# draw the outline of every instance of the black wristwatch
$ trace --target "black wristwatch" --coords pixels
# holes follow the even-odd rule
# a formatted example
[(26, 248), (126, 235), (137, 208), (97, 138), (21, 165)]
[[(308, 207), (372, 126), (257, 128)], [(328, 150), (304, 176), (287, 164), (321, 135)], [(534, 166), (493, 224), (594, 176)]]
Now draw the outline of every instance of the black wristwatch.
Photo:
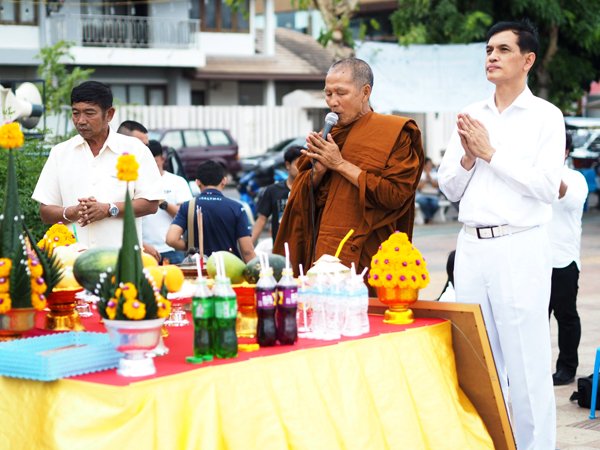
[(168, 206), (168, 202), (165, 200), (163, 201), (159, 204), (159, 208), (163, 210), (167, 210)]

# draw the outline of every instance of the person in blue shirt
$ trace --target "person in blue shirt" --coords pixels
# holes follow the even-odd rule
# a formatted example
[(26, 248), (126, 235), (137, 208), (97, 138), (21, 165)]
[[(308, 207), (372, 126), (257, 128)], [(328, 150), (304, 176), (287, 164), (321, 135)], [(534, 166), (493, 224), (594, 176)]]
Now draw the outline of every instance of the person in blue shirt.
[[(202, 249), (204, 254), (209, 256), (216, 251), (229, 251), (247, 262), (255, 257), (254, 249), (251, 238), (251, 228), (247, 216), (240, 203), (225, 196), (222, 192), (226, 184), (227, 179), (224, 167), (217, 162), (210, 160), (198, 165), (196, 182), (201, 192), (195, 199), (195, 210), (192, 224), (196, 227), (194, 235), (194, 247)], [(177, 250), (187, 250), (187, 241), (182, 237), (188, 229), (188, 213), (190, 201), (181, 204), (179, 210), (167, 232), (166, 239), (167, 244)], [(202, 217), (202, 231), (198, 226), (198, 211)], [(201, 234), (203, 246), (199, 246), (199, 238)]]

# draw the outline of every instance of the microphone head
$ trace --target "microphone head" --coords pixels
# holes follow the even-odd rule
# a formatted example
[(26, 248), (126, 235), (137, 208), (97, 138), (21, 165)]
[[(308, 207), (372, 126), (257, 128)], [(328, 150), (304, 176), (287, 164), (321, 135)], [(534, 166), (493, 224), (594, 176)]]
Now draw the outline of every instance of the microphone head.
[(325, 118), (325, 122), (326, 124), (330, 124), (332, 127), (337, 123), (339, 118), (337, 114), (335, 112), (331, 112), (327, 114)]

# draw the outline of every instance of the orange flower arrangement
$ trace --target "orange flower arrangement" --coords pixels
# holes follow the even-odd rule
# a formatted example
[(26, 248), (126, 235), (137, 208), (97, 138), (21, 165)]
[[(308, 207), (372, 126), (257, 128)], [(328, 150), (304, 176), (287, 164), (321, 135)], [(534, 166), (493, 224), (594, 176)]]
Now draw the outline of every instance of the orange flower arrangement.
[(419, 250), (415, 248), (409, 240), (406, 233), (396, 231), (385, 241), (381, 244), (377, 253), (372, 257), (368, 282), (371, 286), (376, 287), (411, 289), (417, 290), (426, 287), (430, 280), (426, 262)]

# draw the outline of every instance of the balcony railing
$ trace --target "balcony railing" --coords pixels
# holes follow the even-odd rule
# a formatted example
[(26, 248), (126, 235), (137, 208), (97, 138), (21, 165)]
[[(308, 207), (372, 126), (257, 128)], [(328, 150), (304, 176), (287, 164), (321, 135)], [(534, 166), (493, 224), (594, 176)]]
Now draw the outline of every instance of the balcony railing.
[(153, 48), (191, 48), (197, 46), (197, 40), (200, 29), (200, 21), (188, 19), (141, 17), (86, 14), (59, 14), (52, 14), (47, 20), (50, 44), (54, 44), (60, 40), (71, 41), (80, 46), (97, 47)]

